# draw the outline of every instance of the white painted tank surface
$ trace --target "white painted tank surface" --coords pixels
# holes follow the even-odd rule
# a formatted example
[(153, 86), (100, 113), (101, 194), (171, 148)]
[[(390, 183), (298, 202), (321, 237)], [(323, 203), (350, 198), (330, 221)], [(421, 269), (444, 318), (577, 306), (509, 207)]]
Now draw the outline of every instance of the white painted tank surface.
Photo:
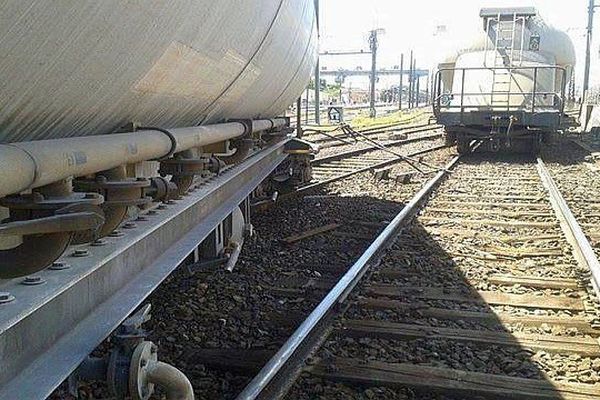
[[(480, 106), (487, 107), (492, 104), (497, 105), (504, 105), (506, 101), (510, 100), (510, 107), (530, 107), (533, 99), (534, 79), (534, 69), (514, 69), (510, 75), (505, 75), (511, 79), (510, 88), (511, 96), (498, 92), (507, 88), (508, 85), (494, 87), (494, 69), (476, 69), (474, 70), (466, 70), (464, 77), (464, 97), (463, 104), (467, 106)], [(557, 70), (545, 68), (556, 65), (554, 57), (531, 52), (523, 52), (523, 62), (516, 67), (540, 67), (535, 75), (535, 93), (553, 93), (561, 91), (562, 75), (557, 74)], [(487, 57), (487, 65), (493, 65), (493, 55), (488, 52), (487, 56), (483, 51), (465, 53), (458, 57), (454, 68), (468, 68), (476, 65), (480, 66), (483, 59)], [(546, 95), (536, 95), (536, 109), (545, 106), (552, 107), (554, 98), (551, 94)], [(463, 76), (460, 70), (455, 74), (452, 93), (461, 93)], [(496, 74), (509, 73), (506, 69), (495, 70)], [(452, 104), (460, 104), (460, 97), (455, 97)], [(495, 92), (493, 101), (490, 93)], [(482, 96), (482, 92), (490, 95)]]
[(192, 126), (235, 118), (267, 118), (279, 115), (297, 98), (307, 83), (317, 55), (317, 29), (313, 0), (61, 0), (7, 0), (0, 4), (0, 135), (0, 143), (109, 133), (131, 122), (166, 128)]
[[(560, 93), (562, 85), (570, 80), (576, 59), (573, 44), (567, 34), (548, 25), (538, 16), (527, 18), (524, 34), (520, 29), (516, 29), (514, 50), (510, 53), (512, 61), (509, 65), (516, 68), (512, 70), (510, 92), (510, 107), (531, 107), (534, 77), (533, 69), (519, 69), (519, 67), (534, 67), (555, 66), (564, 68), (566, 72), (564, 79), (561, 71), (546, 69), (538, 69), (535, 92)], [(500, 75), (508, 73), (507, 69), (501, 68), (506, 65), (499, 61), (502, 57), (499, 50), (494, 50), (494, 42), (483, 29), (481, 35), (475, 39), (471, 45), (452, 53), (439, 64), (438, 69), (451, 68), (480, 68), (478, 69), (465, 71), (463, 105), (478, 108), (488, 108), (492, 105), (506, 104), (506, 96), (503, 100), (497, 93), (494, 98), (482, 94), (507, 89), (508, 85), (494, 87), (494, 76), (493, 67), (500, 67), (495, 72)], [(449, 104), (455, 106), (460, 106), (463, 85), (462, 71), (441, 71), (443, 92), (456, 94)], [(553, 107), (554, 96), (537, 95), (535, 99), (536, 107)], [(539, 37), (539, 49), (535, 50), (529, 48), (533, 36)], [(460, 108), (452, 110), (460, 112)]]

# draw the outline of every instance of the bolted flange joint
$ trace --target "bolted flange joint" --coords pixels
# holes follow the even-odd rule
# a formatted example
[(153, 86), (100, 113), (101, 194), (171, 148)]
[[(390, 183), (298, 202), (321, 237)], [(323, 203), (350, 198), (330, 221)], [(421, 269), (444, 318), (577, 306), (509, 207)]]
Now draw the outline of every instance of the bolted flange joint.
[(195, 176), (200, 175), (205, 175), (207, 172), (219, 174), (225, 163), (214, 157), (198, 157), (195, 152), (190, 150), (175, 154), (173, 158), (164, 159), (160, 161), (159, 173), (163, 179), (167, 176), (171, 176), (170, 183), (177, 185), (177, 193), (181, 195), (185, 194), (192, 184)]
[(74, 187), (76, 191), (95, 192), (101, 194), (104, 198), (103, 206), (109, 207), (132, 206), (141, 206), (149, 203), (153, 200), (146, 196), (144, 189), (148, 188), (151, 184), (149, 179), (145, 178), (130, 178), (119, 180), (112, 180), (104, 175), (99, 174), (93, 179), (78, 179), (74, 181)]
[(62, 181), (54, 184), (36, 189), (29, 194), (15, 195), (0, 199), (0, 205), (9, 209), (10, 217), (0, 225), (0, 235), (5, 235), (21, 237), (19, 244), (12, 248), (0, 250), (0, 278), (13, 278), (32, 274), (49, 266), (60, 257), (69, 245), (78, 237), (91, 241), (97, 237), (101, 227), (105, 221), (104, 211), (99, 207), (103, 202), (103, 196), (97, 193), (73, 193), (71, 181)]
[(141, 207), (153, 201), (152, 198), (146, 195), (146, 190), (151, 184), (149, 179), (143, 178), (128, 178), (126, 175), (126, 170), (124, 165), (113, 169), (98, 173), (93, 179), (85, 178), (79, 178), (74, 181), (74, 187), (76, 191), (92, 192), (100, 194), (104, 197), (104, 203), (101, 205), (106, 217), (106, 221), (100, 231), (99, 238), (103, 237), (114, 231), (122, 222), (126, 218), (128, 207), (133, 206)]
[(169, 175), (174, 176), (190, 176), (201, 175), (206, 171), (218, 174), (224, 165), (215, 157), (200, 157), (198, 158), (172, 158), (160, 161), (160, 165), (159, 174), (164, 177)]
[(148, 400), (154, 392), (156, 386), (160, 387), (164, 390), (167, 400), (194, 400), (194, 395), (192, 386), (189, 380), (181, 371), (169, 364), (159, 361), (158, 360), (156, 344), (148, 341), (144, 341), (137, 346), (133, 353), (129, 369), (129, 391), (130, 395), (133, 400)]
[(158, 349), (155, 343), (145, 340), (146, 332), (141, 326), (151, 318), (150, 312), (151, 306), (147, 304), (123, 322), (116, 331), (112, 339), (115, 346), (108, 355), (101, 357), (88, 357), (69, 378), (69, 387), (71, 394), (76, 395), (79, 382), (83, 380), (106, 380), (112, 398), (119, 400), (129, 399), (140, 400), (148, 400), (154, 392), (156, 386), (161, 387), (166, 395), (167, 400), (194, 400), (192, 385), (183, 373), (171, 365), (158, 361)]
[(145, 190), (145, 194), (151, 197), (155, 201), (160, 202), (158, 201), (167, 202), (174, 199), (179, 198), (179, 191), (178, 186), (174, 183), (163, 177), (151, 177), (150, 180), (150, 187)]

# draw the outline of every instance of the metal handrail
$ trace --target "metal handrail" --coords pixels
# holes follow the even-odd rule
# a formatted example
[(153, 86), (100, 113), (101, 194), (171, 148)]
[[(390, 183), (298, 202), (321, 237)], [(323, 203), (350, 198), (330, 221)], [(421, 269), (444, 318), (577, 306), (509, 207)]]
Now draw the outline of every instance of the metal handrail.
[[(434, 116), (439, 117), (442, 108), (449, 109), (460, 108), (461, 120), (465, 110), (475, 108), (479, 109), (484, 108), (495, 110), (499, 109), (508, 111), (515, 110), (529, 111), (533, 113), (542, 108), (552, 108), (562, 113), (564, 106), (564, 95), (566, 84), (566, 68), (559, 66), (521, 66), (517, 67), (473, 67), (451, 68), (440, 68), (436, 73), (434, 80), (434, 86), (432, 100)], [(506, 105), (496, 106), (491, 104), (486, 107), (485, 105), (464, 105), (464, 96), (473, 96), (488, 97), (498, 92), (490, 91), (492, 92), (464, 93), (466, 71), (490, 71), (493, 73), (497, 70), (508, 70), (512, 73), (516, 71), (533, 71), (533, 89), (529, 92), (502, 93), (503, 96), (507, 96), (508, 101)], [(560, 92), (537, 92), (538, 78), (538, 70), (550, 70), (562, 72)], [(460, 93), (449, 92), (441, 93), (442, 87), (442, 72), (452, 72), (456, 77), (458, 72), (462, 73), (461, 89)], [(536, 106), (535, 100), (537, 96), (548, 96), (551, 95), (559, 101), (551, 106)], [(531, 96), (532, 102), (531, 106), (510, 106), (510, 98), (513, 96), (522, 96), (524, 99)], [(451, 96), (453, 99), (456, 95), (461, 96), (461, 105), (441, 105), (441, 99), (446, 96)]]

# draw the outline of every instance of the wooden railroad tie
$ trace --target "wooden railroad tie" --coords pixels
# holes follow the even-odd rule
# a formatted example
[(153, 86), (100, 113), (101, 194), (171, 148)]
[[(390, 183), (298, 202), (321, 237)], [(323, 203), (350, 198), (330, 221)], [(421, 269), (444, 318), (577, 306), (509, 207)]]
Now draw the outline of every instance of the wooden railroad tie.
[(400, 287), (393, 285), (378, 284), (370, 286), (366, 290), (372, 295), (390, 297), (390, 298), (407, 297), (417, 298), (431, 300), (442, 300), (467, 303), (474, 303), (494, 305), (505, 305), (519, 307), (542, 309), (550, 309), (580, 311), (585, 311), (583, 301), (579, 298), (574, 298), (559, 296), (539, 296), (527, 294), (517, 294), (503, 293), (492, 291), (474, 291), (471, 293), (466, 293), (456, 290), (448, 290), (443, 288), (433, 287)]
[(437, 217), (419, 216), (418, 219), (423, 222), (425, 226), (437, 226), (443, 224), (466, 225), (480, 225), (516, 228), (535, 228), (544, 229), (555, 228), (559, 226), (558, 222), (544, 222), (522, 221), (514, 220), (516, 221), (503, 221), (482, 219), (480, 220), (473, 220), (458, 218), (447, 218)]
[(344, 358), (337, 358), (332, 361), (322, 362), (310, 368), (311, 374), (332, 381), (339, 381), (370, 386), (405, 387), (455, 394), (472, 398), (478, 396), (485, 396), (497, 399), (549, 400), (597, 400), (600, 396), (600, 385), (554, 382), (544, 380), (521, 378), (483, 373), (405, 363), (391, 363), (375, 361), (364, 362), (359, 360)]
[(505, 331), (491, 331), (468, 329), (460, 329), (437, 327), (370, 320), (346, 320), (341, 328), (336, 329), (336, 334), (343, 336), (349, 336), (357, 338), (364, 337), (392, 340), (436, 339), (460, 342), (465, 342), (483, 345), (495, 345), (509, 347), (516, 347), (547, 351), (562, 354), (575, 354), (585, 357), (600, 357), (600, 346), (597, 339), (540, 334), (512, 333)]
[[(283, 238), (281, 241), (287, 244), (294, 243), (308, 238), (335, 230), (344, 225), (336, 222), (330, 224), (324, 225), (313, 229), (307, 230), (301, 233)], [(375, 238), (375, 234), (365, 234), (354, 232), (333, 232), (332, 234), (336, 236), (362, 240), (370, 240)], [(378, 223), (365, 221), (352, 220), (347, 223), (349, 225), (358, 225), (370, 228), (380, 229), (386, 226), (387, 224), (379, 221)], [(317, 199), (317, 197), (306, 196), (310, 199)]]
[(576, 279), (562, 278), (537, 277), (535, 276), (518, 276), (502, 274), (495, 274), (488, 277), (487, 281), (492, 284), (510, 286), (519, 284), (518, 285), (535, 288), (546, 289), (554, 289), (558, 290), (565, 289), (571, 289), (576, 290), (580, 288), (580, 284)]
[(450, 208), (455, 207), (462, 208), (466, 207), (481, 208), (498, 208), (512, 210), (516, 208), (538, 209), (551, 211), (552, 209), (550, 204), (546, 204), (523, 202), (500, 202), (494, 201), (490, 202), (472, 201), (466, 201), (440, 200), (436, 200), (433, 202), (437, 205), (442, 205)]
[(436, 228), (427, 226), (426, 231), (433, 235), (444, 235), (459, 236), (465, 238), (480, 238), (507, 243), (536, 242), (561, 240), (562, 236), (558, 234), (544, 234), (524, 236), (516, 236), (486, 233), (478, 230), (468, 229)]
[(312, 229), (303, 232), (299, 234), (290, 236), (282, 239), (283, 242), (290, 244), (307, 238), (327, 232), (336, 229), (342, 225), (337, 223), (332, 223)]
[(434, 208), (430, 207), (425, 210), (431, 212), (459, 215), (469, 214), (474, 215), (494, 215), (509, 218), (518, 219), (526, 217), (539, 217), (554, 218), (555, 216), (552, 212), (528, 211), (517, 211), (495, 210), (468, 209), (456, 208)]
[[(492, 274), (487, 278), (487, 282), (494, 284), (507, 286), (520, 285), (526, 287), (545, 289), (554, 289), (558, 290), (565, 289), (571, 289), (576, 290), (580, 288), (580, 284), (578, 280), (569, 278), (540, 277), (524, 275), (519, 276), (504, 274)], [(403, 279), (409, 277), (415, 277), (419, 274), (407, 272), (398, 268), (387, 267), (377, 271), (377, 275), (390, 279)]]
[(539, 176), (535, 175), (531, 175), (527, 176), (523, 175), (507, 176), (501, 176), (479, 175), (474, 175), (468, 174), (470, 175), (454, 175), (457, 177), (463, 178), (469, 180), (491, 180), (496, 181), (504, 179), (512, 181), (533, 182), (540, 182)]
[(476, 321), (482, 323), (490, 324), (491, 326), (500, 327), (505, 324), (519, 324), (523, 326), (536, 327), (541, 327), (545, 325), (552, 327), (575, 328), (584, 333), (589, 334), (595, 337), (600, 337), (600, 330), (592, 327), (586, 319), (578, 316), (564, 317), (560, 317), (549, 315), (515, 315), (503, 312), (499, 312), (489, 309), (482, 311), (472, 311), (451, 309), (432, 307), (422, 302), (412, 302), (408, 303), (403, 301), (366, 297), (357, 300), (357, 305), (362, 308), (378, 310), (389, 310), (401, 313), (416, 313), (424, 317), (436, 318), (441, 320), (464, 321)]
[(506, 200), (513, 201), (517, 200), (530, 201), (547, 201), (543, 196), (529, 195), (484, 195), (476, 194), (454, 193), (449, 193), (447, 194), (442, 194), (436, 198), (438, 199), (443, 198), (460, 199), (458, 200), (471, 199), (476, 199), (480, 201), (487, 199), (500, 200)]

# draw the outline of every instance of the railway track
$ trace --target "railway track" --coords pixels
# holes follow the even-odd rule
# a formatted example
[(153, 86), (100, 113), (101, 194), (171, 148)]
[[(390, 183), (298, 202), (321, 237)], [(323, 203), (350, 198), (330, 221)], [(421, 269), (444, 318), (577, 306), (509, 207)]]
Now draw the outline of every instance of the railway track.
[[(405, 134), (407, 135), (435, 130), (442, 127), (436, 124), (432, 124), (428, 122), (409, 124), (413, 120), (376, 126), (368, 128), (356, 129), (357, 132), (367, 137), (376, 137), (382, 134), (393, 132), (397, 134)], [(345, 134), (335, 133), (338, 130), (330, 131), (312, 131), (308, 130), (304, 138), (318, 145), (322, 148), (338, 147), (342, 146), (355, 144), (357, 140)], [(358, 138), (359, 142), (363, 138)]]
[[(306, 185), (299, 188), (298, 192), (303, 192), (361, 173), (371, 171), (383, 175), (387, 174), (391, 165), (402, 162), (404, 158), (413, 159), (428, 153), (439, 150), (448, 146), (436, 142), (443, 136), (439, 129), (430, 127), (431, 134), (405, 139), (386, 142), (383, 150), (380, 145), (371, 144), (362, 148), (347, 151), (315, 159), (311, 164), (314, 179)], [(408, 152), (397, 152), (403, 145), (422, 143), (425, 147)], [(412, 173), (408, 172), (405, 176), (408, 179)], [(419, 163), (415, 162), (418, 167)]]
[[(300, 296), (282, 286), (282, 280), (304, 277), (323, 278), (325, 282), (334, 282), (345, 273), (349, 262), (358, 258), (384, 226), (381, 219), (392, 218), (399, 211), (404, 201), (411, 198), (427, 177), (418, 174), (407, 184), (397, 184), (393, 178), (412, 169), (405, 162), (393, 165), (390, 179), (374, 180), (370, 174), (357, 174), (294, 198), (279, 207), (270, 208), (268, 212), (255, 214), (252, 221), (258, 235), (246, 241), (236, 269), (231, 274), (221, 268), (197, 266), (180, 269), (166, 282), (158, 288), (149, 300), (153, 305), (153, 317), (146, 328), (152, 332), (150, 339), (160, 344), (160, 355), (162, 359), (175, 365), (189, 376), (199, 398), (234, 398), (294, 331), (327, 292), (316, 286)], [(442, 166), (454, 154), (449, 148), (423, 154), (425, 162)], [(426, 141), (422, 142), (405, 143), (398, 151), (409, 153), (433, 145)]]
[(545, 149), (545, 157), (548, 161), (548, 166), (552, 173), (560, 190), (568, 194), (565, 198), (593, 246), (597, 256), (600, 257), (600, 232), (598, 228), (600, 221), (600, 178), (598, 174), (600, 170), (600, 163), (596, 149), (581, 139), (562, 139)]
[[(331, 282), (319, 279), (294, 279), (283, 284), (291, 294), (305, 293), (307, 288), (323, 292), (325, 297), (238, 397), (238, 399), (279, 398), (299, 399), (360, 398), (445, 399), (462, 398), (571, 399), (577, 400), (595, 399), (600, 396), (600, 348), (596, 297), (591, 285), (590, 270), (597, 271), (598, 263), (541, 159), (516, 158), (503, 162), (475, 154), (464, 160), (454, 159), (446, 166), (454, 170), (444, 183), (447, 172), (441, 171), (404, 207), (341, 278)], [(412, 219), (438, 184), (438, 189), (416, 218)]]

